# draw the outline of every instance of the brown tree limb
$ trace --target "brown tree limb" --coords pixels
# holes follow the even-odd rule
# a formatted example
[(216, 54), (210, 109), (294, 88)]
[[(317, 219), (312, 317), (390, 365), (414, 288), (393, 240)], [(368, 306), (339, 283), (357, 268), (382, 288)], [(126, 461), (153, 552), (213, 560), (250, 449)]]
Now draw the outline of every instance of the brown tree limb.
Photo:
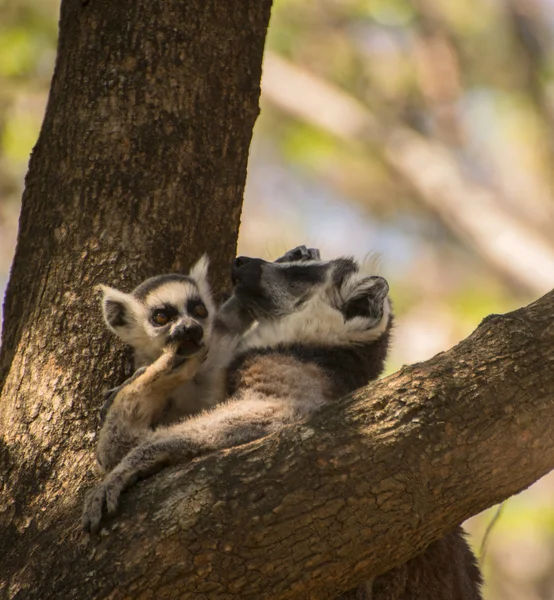
[(99, 540), (89, 543), (77, 527), (81, 498), (56, 503), (58, 522), (36, 537), (36, 547), (27, 559), (7, 564), (11, 589), (32, 581), (35, 588), (7, 597), (104, 599), (145, 598), (239, 598), (248, 599), (331, 598), (364, 579), (402, 563), (463, 520), (527, 487), (554, 466), (554, 291), (529, 306), (503, 316), (489, 316), (473, 334), (450, 351), (421, 364), (413, 365), (325, 409), (309, 422), (247, 445), (198, 460), (191, 465), (168, 470), (138, 486), (125, 497), (121, 513)]

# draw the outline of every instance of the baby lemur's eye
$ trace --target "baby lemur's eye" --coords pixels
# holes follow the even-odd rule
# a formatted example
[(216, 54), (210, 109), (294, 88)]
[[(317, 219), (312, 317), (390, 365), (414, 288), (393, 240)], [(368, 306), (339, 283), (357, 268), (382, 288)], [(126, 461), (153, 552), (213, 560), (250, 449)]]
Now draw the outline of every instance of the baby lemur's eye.
[(187, 307), (189, 313), (196, 317), (201, 318), (206, 318), (208, 315), (208, 311), (205, 305), (200, 301), (190, 301)]
[(203, 319), (203, 318), (208, 316), (208, 310), (203, 304), (199, 304), (199, 305), (195, 307), (194, 312), (195, 316), (199, 317)]
[(193, 314), (198, 317), (203, 318), (207, 317), (208, 313), (208, 312), (204, 304), (199, 304), (193, 309)]
[(155, 325), (159, 326), (163, 326), (167, 324), (170, 320), (170, 318), (168, 314), (163, 310), (156, 310), (152, 315), (152, 321)]

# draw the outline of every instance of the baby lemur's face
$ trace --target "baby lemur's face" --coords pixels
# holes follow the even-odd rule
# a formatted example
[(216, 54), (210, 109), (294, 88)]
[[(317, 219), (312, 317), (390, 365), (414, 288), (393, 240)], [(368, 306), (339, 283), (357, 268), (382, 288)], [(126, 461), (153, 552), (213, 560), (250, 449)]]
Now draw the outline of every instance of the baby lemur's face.
[(193, 268), (188, 276), (179, 274), (162, 275), (148, 279), (140, 285), (131, 293), (127, 294), (106, 286), (101, 286), (103, 293), (103, 309), (105, 320), (112, 331), (146, 358), (154, 361), (166, 347), (172, 347), (178, 355), (185, 357), (195, 354), (209, 342), (215, 310), (207, 278), (208, 261), (204, 256)]

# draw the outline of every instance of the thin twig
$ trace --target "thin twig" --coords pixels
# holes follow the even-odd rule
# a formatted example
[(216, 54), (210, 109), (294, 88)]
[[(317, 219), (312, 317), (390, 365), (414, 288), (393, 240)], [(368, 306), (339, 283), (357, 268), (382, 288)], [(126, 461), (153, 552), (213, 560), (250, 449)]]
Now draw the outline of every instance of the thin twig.
[(493, 527), (498, 521), (500, 517), (504, 507), (506, 503), (504, 502), (498, 506), (494, 515), (487, 527), (482, 540), (480, 550), (480, 556), (479, 561), (481, 565), (484, 565), (486, 555), (487, 545), (488, 540)]

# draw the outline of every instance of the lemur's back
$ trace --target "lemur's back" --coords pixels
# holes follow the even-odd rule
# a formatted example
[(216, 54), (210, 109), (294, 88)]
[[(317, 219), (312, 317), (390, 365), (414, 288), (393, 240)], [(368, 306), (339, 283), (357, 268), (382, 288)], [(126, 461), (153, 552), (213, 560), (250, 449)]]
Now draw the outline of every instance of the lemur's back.
[(241, 388), (245, 389), (254, 386), (261, 390), (270, 390), (274, 394), (281, 393), (279, 384), (294, 384), (299, 378), (309, 380), (321, 385), (329, 399), (337, 399), (365, 385), (378, 377), (383, 372), (392, 323), (390, 318), (388, 328), (381, 338), (366, 345), (347, 347), (318, 344), (317, 345), (297, 343), (291, 344), (279, 344), (273, 347), (253, 348), (240, 352), (230, 364), (227, 375), (227, 397), (235, 395)]

